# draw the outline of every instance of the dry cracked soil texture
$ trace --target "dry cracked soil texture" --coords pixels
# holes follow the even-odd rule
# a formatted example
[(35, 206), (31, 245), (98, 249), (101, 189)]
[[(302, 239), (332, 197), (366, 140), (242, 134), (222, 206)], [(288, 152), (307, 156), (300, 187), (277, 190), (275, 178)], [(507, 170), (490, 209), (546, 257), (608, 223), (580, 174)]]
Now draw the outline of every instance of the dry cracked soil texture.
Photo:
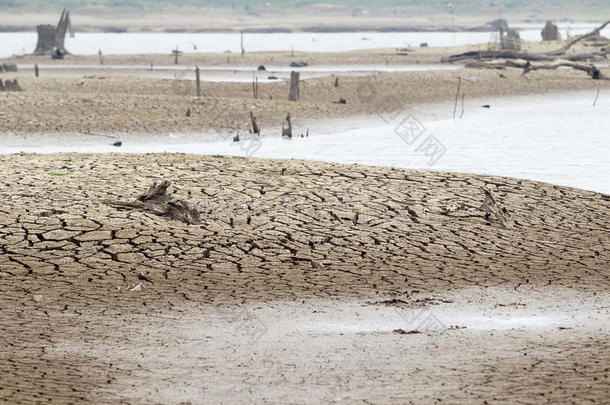
[[(83, 154), (38, 155), (22, 154), (0, 156), (0, 315), (0, 400), (9, 403), (181, 403), (179, 396), (163, 396), (153, 378), (143, 370), (154, 339), (157, 349), (178, 343), (179, 337), (171, 337), (171, 319), (189, 318), (195, 310), (213, 317), (213, 308), (238, 305), (253, 306), (277, 302), (310, 307), (320, 300), (367, 302), (415, 295), (453, 295), (464, 289), (565, 289), (589, 296), (605, 297), (610, 285), (610, 195), (511, 178), (300, 161), (250, 159), (172, 154), (155, 155)], [(458, 402), (528, 401), (532, 384), (521, 370), (538, 370), (539, 385), (554, 388), (537, 399), (555, 402), (602, 402), (608, 395), (609, 335), (604, 329), (586, 337), (578, 334), (560, 342), (553, 358), (523, 365), (523, 359), (495, 363), (491, 354), (476, 375), (460, 366), (448, 370), (438, 396)], [(183, 200), (200, 212), (200, 223), (190, 225), (143, 210), (117, 207), (112, 201), (133, 201), (153, 183), (169, 179), (171, 198)], [(364, 386), (374, 380), (373, 397), (320, 397), (314, 402), (407, 402), (413, 398), (432, 403), (437, 397), (384, 395), (379, 387), (397, 386), (416, 375), (379, 371), (373, 376), (361, 369), (350, 375)], [(283, 359), (271, 366), (261, 362), (258, 377), (273, 387), (268, 375), (279, 374), (320, 386), (326, 385), (317, 363), (305, 374), (290, 374)], [(128, 342), (143, 353), (141, 362), (107, 354)], [(272, 389), (259, 397), (234, 397), (255, 402), (291, 402)], [(237, 379), (232, 367), (207, 364), (204, 370), (214, 370), (216, 379)], [(478, 384), (476, 390), (457, 383), (471, 378)], [(219, 391), (206, 402), (214, 403), (228, 393)], [(607, 315), (607, 301), (602, 301), (597, 311)], [(107, 342), (117, 342), (103, 355), (99, 354)], [(484, 188), (490, 191), (494, 201), (486, 203)], [(173, 381), (165, 368), (160, 381)], [(338, 386), (349, 373), (331, 380)], [(448, 351), (457, 351), (448, 340), (443, 342)], [(253, 377), (234, 384), (256, 384)], [(148, 385), (147, 395), (133, 387)], [(89, 344), (99, 349), (76, 350)], [(502, 382), (494, 391), (492, 381)], [(496, 344), (488, 339), (481, 346)]]

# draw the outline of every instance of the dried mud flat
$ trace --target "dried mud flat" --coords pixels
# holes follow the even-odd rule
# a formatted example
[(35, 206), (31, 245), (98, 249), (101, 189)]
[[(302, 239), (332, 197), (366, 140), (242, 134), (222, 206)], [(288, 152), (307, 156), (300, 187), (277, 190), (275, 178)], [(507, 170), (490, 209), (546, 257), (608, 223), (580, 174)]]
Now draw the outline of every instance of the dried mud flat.
[[(0, 316), (0, 400), (8, 403), (69, 402), (120, 403), (205, 403), (232, 402), (282, 403), (529, 402), (603, 402), (609, 394), (610, 337), (608, 288), (610, 284), (610, 196), (519, 179), (310, 162), (173, 155), (19, 155), (0, 156)], [(132, 201), (161, 179), (170, 180), (171, 199), (181, 199), (200, 212), (200, 222), (191, 225), (138, 209), (117, 208), (116, 201)], [(486, 200), (483, 187), (491, 192), (494, 201)]]
[[(304, 128), (323, 119), (347, 119), (399, 111), (411, 111), (431, 104), (448, 103), (447, 115), (451, 114), (458, 83), (467, 100), (482, 100), (481, 104), (488, 104), (499, 97), (590, 91), (592, 103), (598, 90), (607, 91), (610, 81), (592, 80), (584, 73), (571, 70), (535, 71), (523, 76), (520, 69), (495, 71), (465, 68), (450, 70), (377, 73), (361, 76), (348, 72), (339, 75), (339, 86), (335, 87), (336, 77), (313, 78), (300, 81), (300, 102), (288, 102), (289, 82), (277, 81), (260, 84), (258, 100), (253, 98), (252, 83), (202, 82), (202, 97), (197, 99), (193, 71), (187, 67), (196, 65), (237, 70), (246, 66), (255, 69), (258, 65), (287, 67), (293, 61), (305, 61), (312, 67), (337, 64), (356, 67), (360, 65), (416, 66), (420, 64), (438, 64), (441, 57), (478, 48), (474, 47), (416, 48), (407, 55), (399, 55), (395, 49), (330, 53), (252, 52), (241, 58), (237, 55), (211, 54), (186, 54), (181, 57), (182, 71), (166, 71), (148, 72), (141, 68), (153, 62), (155, 66), (174, 63), (170, 55), (130, 55), (105, 57), (105, 64), (134, 68), (130, 70), (99, 66), (96, 56), (69, 56), (65, 60), (51, 63), (48, 58), (31, 56), (15, 59), (7, 59), (5, 63), (33, 64), (37, 63), (60, 67), (84, 65), (82, 69), (74, 69), (66, 76), (66, 70), (41, 68), (40, 77), (35, 78), (32, 70), (25, 68), (14, 74), (3, 74), (4, 79), (18, 79), (24, 92), (4, 92), (0, 98), (1, 134), (11, 137), (30, 134), (83, 136), (105, 134), (130, 134), (147, 136), (151, 133), (185, 133), (202, 135), (217, 130), (225, 132), (246, 131), (250, 128), (250, 112), (254, 113), (263, 132), (278, 131), (287, 113), (291, 114), (295, 127)], [(557, 45), (534, 45), (528, 46), (528, 51), (548, 51)], [(160, 79), (149, 75), (161, 73), (177, 78)]]

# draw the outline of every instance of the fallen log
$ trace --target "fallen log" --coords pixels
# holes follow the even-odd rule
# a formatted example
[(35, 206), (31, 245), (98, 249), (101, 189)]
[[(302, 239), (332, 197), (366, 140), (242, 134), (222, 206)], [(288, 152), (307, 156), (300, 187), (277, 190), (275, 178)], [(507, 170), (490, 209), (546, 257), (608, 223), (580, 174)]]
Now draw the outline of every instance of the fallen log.
[(603, 48), (598, 52), (592, 52), (585, 54), (565, 55), (566, 52), (576, 44), (588, 38), (596, 37), (610, 22), (608, 21), (588, 33), (576, 37), (560, 48), (553, 51), (542, 53), (529, 53), (506, 50), (500, 51), (491, 50), (477, 51), (471, 51), (460, 54), (453, 55), (441, 59), (441, 63), (452, 63), (467, 60), (482, 60), (505, 59), (519, 59), (527, 61), (554, 61), (558, 59), (563, 59), (574, 62), (579, 61), (600, 59), (602, 58), (606, 59), (610, 52), (610, 48)]
[(534, 61), (551, 61), (556, 58), (540, 54), (531, 54), (523, 52), (509, 51), (504, 51), (486, 50), (484, 51), (471, 51), (442, 58), (440, 62), (447, 63), (452, 63), (470, 59), (479, 60), (508, 59), (518, 59)]
[(570, 41), (565, 45), (559, 49), (548, 54), (552, 55), (556, 55), (557, 56), (565, 54), (569, 49), (577, 43), (588, 38), (595, 37), (609, 24), (610, 24), (610, 20), (604, 23), (600, 26), (588, 33), (577, 36)]
[(474, 62), (466, 65), (466, 67), (475, 68), (500, 69), (511, 68), (518, 68), (523, 69), (523, 75), (536, 70), (554, 70), (562, 67), (566, 67), (586, 72), (593, 80), (610, 80), (610, 77), (603, 75), (599, 68), (593, 65), (584, 65), (572, 62), (561, 62), (550, 64), (533, 64), (529, 61), (523, 62), (519, 62), (511, 60), (508, 60), (501, 62), (488, 63), (484, 62)]

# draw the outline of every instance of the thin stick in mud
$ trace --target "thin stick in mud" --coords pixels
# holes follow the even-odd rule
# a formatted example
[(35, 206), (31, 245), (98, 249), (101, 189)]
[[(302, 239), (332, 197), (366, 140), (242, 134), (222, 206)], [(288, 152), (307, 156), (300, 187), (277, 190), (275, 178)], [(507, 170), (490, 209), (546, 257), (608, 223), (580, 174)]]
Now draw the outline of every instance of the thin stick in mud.
[(454, 108), (453, 113), (453, 119), (455, 119), (459, 97), (460, 90), (461, 86), (461, 77), (459, 77), (458, 80), (457, 90), (456, 92)]

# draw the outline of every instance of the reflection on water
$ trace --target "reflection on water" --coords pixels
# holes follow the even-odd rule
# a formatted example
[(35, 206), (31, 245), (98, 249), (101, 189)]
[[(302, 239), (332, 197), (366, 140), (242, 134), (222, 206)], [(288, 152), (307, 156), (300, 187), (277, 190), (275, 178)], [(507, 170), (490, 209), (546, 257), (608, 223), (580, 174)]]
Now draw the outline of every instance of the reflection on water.
[[(113, 139), (98, 136), (80, 137), (77, 144), (72, 138), (62, 141), (42, 137), (8, 138), (0, 145), (0, 153), (33, 152), (49, 153), (56, 152), (172, 152), (280, 158), (310, 159), (343, 163), (352, 163), (500, 175), (544, 181), (557, 184), (610, 193), (610, 121), (607, 117), (610, 112), (610, 96), (601, 93), (594, 108), (593, 104), (596, 92), (573, 94), (568, 97), (534, 97), (499, 100), (491, 99), (466, 102), (463, 119), (452, 119), (453, 105), (415, 109), (391, 116), (317, 124), (310, 126), (311, 137), (301, 138), (299, 133), (305, 133), (308, 125), (295, 118), (296, 136), (290, 140), (277, 137), (279, 129), (263, 131), (261, 139), (242, 134), (240, 143), (233, 142), (234, 133), (218, 134), (213, 142), (202, 142), (203, 135), (152, 135), (146, 139), (122, 136), (123, 146), (118, 148), (112, 146)], [(424, 126), (418, 139), (407, 139), (401, 129), (414, 118)], [(445, 151), (431, 160), (430, 150), (422, 147), (429, 137), (434, 137)], [(490, 104), (490, 108), (482, 108), (482, 104)]]

